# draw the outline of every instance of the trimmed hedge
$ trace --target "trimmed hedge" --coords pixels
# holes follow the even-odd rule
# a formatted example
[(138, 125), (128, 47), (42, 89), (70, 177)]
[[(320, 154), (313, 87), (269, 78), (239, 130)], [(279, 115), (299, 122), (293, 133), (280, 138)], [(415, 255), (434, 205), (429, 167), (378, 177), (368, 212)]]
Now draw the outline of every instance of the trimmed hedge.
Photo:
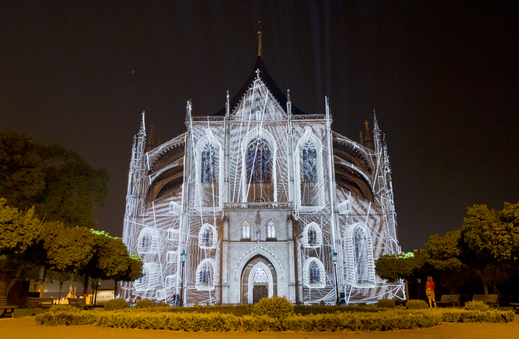
[(56, 310), (52, 309), (48, 312), (39, 314), (36, 318), (36, 323), (42, 325), (67, 325), (96, 324), (109, 327), (145, 329), (158, 329), (180, 331), (204, 331), (211, 332), (244, 331), (251, 332), (274, 331), (295, 331), (318, 332), (351, 330), (352, 331), (363, 331), (407, 329), (422, 327), (429, 327), (437, 325), (443, 321), (452, 322), (512, 322), (514, 317), (514, 311), (491, 310), (486, 312), (457, 309), (435, 310), (399, 310), (383, 311), (375, 313), (339, 313), (302, 316), (292, 315), (283, 319), (278, 319), (265, 316), (247, 316), (238, 317), (232, 314), (218, 313), (203, 314), (194, 313), (150, 312), (130, 312), (126, 310), (114, 311), (82, 311)]

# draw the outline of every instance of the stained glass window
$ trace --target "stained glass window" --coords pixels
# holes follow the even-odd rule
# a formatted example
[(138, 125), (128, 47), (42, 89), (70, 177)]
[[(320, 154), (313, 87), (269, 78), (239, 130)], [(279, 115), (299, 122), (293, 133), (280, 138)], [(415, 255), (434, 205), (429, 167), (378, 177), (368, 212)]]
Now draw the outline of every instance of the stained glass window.
[(210, 280), (210, 271), (209, 266), (206, 262), (201, 268), (199, 275), (199, 282), (203, 284), (209, 284)]
[(149, 245), (150, 235), (148, 233), (144, 233), (144, 234), (141, 239), (141, 248), (146, 249), (150, 246)]
[(272, 175), (271, 171), (272, 167), (271, 160), (271, 155), (268, 142), (264, 138), (257, 137), (249, 142), (247, 149), (246, 161), (247, 165), (247, 176), (248, 182), (255, 183), (270, 183), (272, 179)]
[(304, 145), (301, 151), (302, 160), (301, 177), (302, 182), (317, 182), (317, 154), (315, 146), (311, 142), (307, 141)]
[(204, 148), (201, 155), (201, 182), (203, 183), (214, 182), (215, 172), (215, 151), (213, 146), (209, 143), (207, 143)]
[(364, 281), (368, 281), (369, 279), (368, 271), (365, 263), (367, 258), (366, 257), (367, 243), (366, 234), (361, 228), (357, 228), (354, 232), (354, 241), (355, 257), (356, 273), (358, 282)]
[(318, 245), (317, 240), (317, 230), (314, 228), (316, 227), (310, 227), (308, 231), (308, 244), (311, 245)]
[(309, 272), (309, 283), (311, 284), (316, 283), (320, 283), (320, 271), (318, 265), (315, 261), (313, 261), (310, 263)]
[(210, 230), (207, 228), (203, 233), (202, 239), (202, 243), (206, 245), (208, 245), (210, 244), (210, 240), (211, 234)]
[(268, 283), (268, 277), (264, 269), (262, 268), (258, 268), (255, 273), (253, 279), (253, 283)]

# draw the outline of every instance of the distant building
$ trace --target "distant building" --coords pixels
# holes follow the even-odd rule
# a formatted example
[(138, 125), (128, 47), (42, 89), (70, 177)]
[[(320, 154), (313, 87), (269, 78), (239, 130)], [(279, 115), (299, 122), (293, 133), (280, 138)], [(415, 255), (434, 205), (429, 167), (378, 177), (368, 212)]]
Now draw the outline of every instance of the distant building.
[[(225, 108), (212, 116), (192, 116), (189, 102), (185, 119), (186, 132), (156, 147), (147, 138), (144, 120), (134, 142), (130, 166), (123, 239), (131, 251), (140, 255), (144, 261), (143, 277), (134, 282), (120, 285), (119, 295), (132, 302), (145, 298), (173, 304), (183, 291), (184, 304), (253, 304), (263, 297), (284, 296), (295, 304), (336, 304), (336, 295), (345, 303), (372, 302), (402, 294), (402, 285), (386, 283), (375, 274), (374, 262), (380, 255), (400, 252), (391, 180), (391, 172), (385, 144), (375, 118), (371, 137), (367, 123), (364, 140), (358, 143), (331, 130), (332, 119), (326, 98), (326, 114), (306, 114), (292, 105), (289, 91), (284, 95), (268, 74), (262, 59), (259, 55), (253, 70), (242, 88), (231, 101), (228, 94)], [(182, 273), (181, 255), (185, 251), (185, 269)], [(335, 251), (337, 277), (334, 271), (333, 252)]]

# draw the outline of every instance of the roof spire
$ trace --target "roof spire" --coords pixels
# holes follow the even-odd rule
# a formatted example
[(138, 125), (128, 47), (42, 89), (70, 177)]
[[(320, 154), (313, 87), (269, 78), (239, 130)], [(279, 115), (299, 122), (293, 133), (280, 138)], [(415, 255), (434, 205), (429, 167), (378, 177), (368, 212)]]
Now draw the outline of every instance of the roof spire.
[(365, 138), (364, 140), (365, 146), (371, 149), (373, 149), (373, 145), (370, 134), (369, 129), (369, 124), (367, 120), (366, 120), (364, 124), (365, 124)]
[(259, 27), (258, 32), (258, 56), (262, 57), (262, 40), (261, 23), (259, 20), (258, 22)]

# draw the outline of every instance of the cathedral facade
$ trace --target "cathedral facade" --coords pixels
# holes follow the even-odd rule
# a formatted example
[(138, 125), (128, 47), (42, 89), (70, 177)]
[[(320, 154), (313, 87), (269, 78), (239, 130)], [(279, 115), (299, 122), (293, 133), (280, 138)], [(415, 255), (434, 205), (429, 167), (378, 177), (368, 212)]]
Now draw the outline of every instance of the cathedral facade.
[(286, 96), (276, 85), (268, 73), (262, 59), (259, 55), (252, 72), (239, 92), (231, 99), (228, 94), (224, 109), (211, 116), (193, 116), (188, 101), (185, 120), (186, 132), (156, 147), (152, 145), (146, 133), (144, 117), (132, 149), (124, 223), (123, 240), (131, 253), (138, 253), (144, 262), (142, 277), (133, 282), (120, 284), (120, 296), (131, 302), (147, 299), (178, 305), (209, 304), (253, 304), (263, 297), (284, 296), (294, 304), (375, 302), (382, 298), (392, 298), (402, 294), (403, 288), (400, 284), (388, 284), (375, 274), (374, 261), (382, 254), (400, 253), (389, 161), (384, 140), (375, 118), (371, 133), (366, 122), (365, 139), (358, 143), (331, 130), (332, 116), (325, 98), (325, 114), (306, 114), (292, 104), (288, 90)]

